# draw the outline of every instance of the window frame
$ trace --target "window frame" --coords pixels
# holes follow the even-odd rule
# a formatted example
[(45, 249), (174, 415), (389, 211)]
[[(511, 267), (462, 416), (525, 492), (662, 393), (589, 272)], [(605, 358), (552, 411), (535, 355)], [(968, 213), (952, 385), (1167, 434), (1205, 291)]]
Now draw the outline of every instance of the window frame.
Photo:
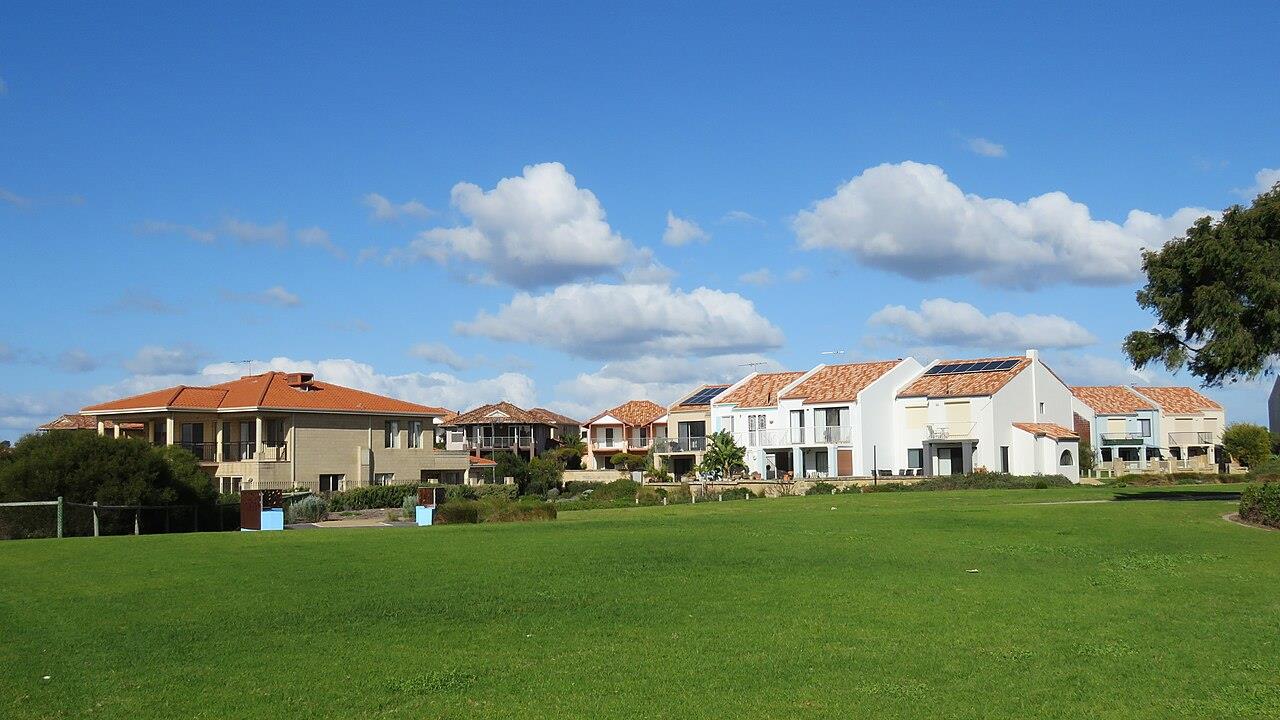
[(399, 445), (399, 421), (394, 419), (384, 421), (384, 449), (398, 449)]

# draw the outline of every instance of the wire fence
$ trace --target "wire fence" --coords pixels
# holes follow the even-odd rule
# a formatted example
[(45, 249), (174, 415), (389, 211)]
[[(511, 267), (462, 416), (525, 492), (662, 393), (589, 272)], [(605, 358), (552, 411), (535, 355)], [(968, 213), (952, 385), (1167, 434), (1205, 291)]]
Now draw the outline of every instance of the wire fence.
[(177, 505), (171, 506), (90, 504), (69, 502), (60, 498), (56, 500), (13, 503), (0, 503), (0, 539), (58, 538), (65, 537), (92, 537), (114, 535), (133, 535), (240, 530), (240, 503), (220, 503), (208, 505)]

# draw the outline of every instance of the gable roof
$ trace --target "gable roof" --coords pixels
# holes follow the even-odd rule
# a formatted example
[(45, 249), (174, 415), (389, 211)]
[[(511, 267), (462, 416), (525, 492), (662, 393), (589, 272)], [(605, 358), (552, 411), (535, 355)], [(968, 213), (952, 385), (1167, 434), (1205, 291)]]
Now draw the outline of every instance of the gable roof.
[(900, 359), (894, 360), (845, 364), (824, 366), (780, 397), (784, 399), (803, 399), (805, 404), (813, 404), (844, 401), (855, 401), (861, 391), (898, 365)]
[(1189, 387), (1172, 386), (1162, 387), (1153, 387), (1135, 386), (1134, 390), (1153, 402), (1165, 412), (1176, 413), (1195, 413), (1207, 410), (1223, 410), (1222, 406), (1218, 403)]
[(551, 425), (566, 425), (581, 426), (578, 421), (565, 415), (544, 408), (534, 407), (529, 412), (540, 419), (541, 422)]
[(1004, 357), (983, 358), (937, 361), (932, 367), (950, 364), (976, 363), (1005, 360), (1019, 360), (1011, 369), (1001, 371), (975, 372), (934, 375), (922, 374), (897, 394), (899, 398), (920, 397), (939, 398), (984, 396), (993, 394), (1003, 387), (1021, 372), (1031, 365), (1032, 359), (1025, 356), (1010, 356)]
[(711, 403), (718, 402), (718, 398), (714, 398), (707, 404), (686, 405), (687, 401), (705, 390), (720, 389), (722, 392), (732, 386), (729, 384), (719, 383), (721, 384), (709, 384), (703, 385), (687, 393), (668, 408), (672, 411), (689, 410), (709, 410)]
[[(57, 430), (97, 430), (97, 418), (93, 416), (74, 414), (64, 414), (53, 420), (38, 426), (38, 430), (44, 431)], [(145, 424), (140, 422), (121, 422), (120, 426), (122, 430), (140, 430), (145, 428)], [(104, 427), (108, 429), (114, 428), (115, 423), (108, 419), (103, 419)]]
[(1070, 388), (1073, 395), (1098, 414), (1124, 414), (1136, 412), (1142, 410), (1154, 410), (1156, 406), (1126, 386), (1076, 386)]
[(666, 415), (667, 409), (649, 400), (631, 400), (626, 403), (600, 413), (584, 423), (584, 425), (589, 425), (606, 416), (612, 416), (626, 425), (633, 426), (641, 426), (650, 424)]
[(1016, 422), (1011, 424), (1016, 428), (1032, 434), (1037, 437), (1047, 437), (1057, 440), (1078, 440), (1079, 436), (1075, 432), (1060, 425), (1052, 423), (1028, 423)]
[(311, 373), (287, 373), (272, 371), (262, 374), (245, 376), (236, 380), (205, 387), (177, 386), (85, 407), (81, 412), (85, 414), (150, 410), (190, 410), (261, 409), (324, 412), (386, 413), (439, 416), (448, 413), (445, 409), (423, 405), (320, 381), (313, 381)]
[(779, 392), (791, 383), (803, 376), (805, 372), (790, 371), (784, 372), (760, 373), (748, 379), (732, 391), (716, 399), (715, 404), (731, 403), (744, 408), (769, 407), (777, 404)]
[(442, 421), (442, 425), (449, 426), (510, 422), (534, 424), (558, 425), (562, 424), (577, 425), (578, 421), (542, 408), (524, 409), (505, 401), (478, 406), (471, 410), (453, 415)]

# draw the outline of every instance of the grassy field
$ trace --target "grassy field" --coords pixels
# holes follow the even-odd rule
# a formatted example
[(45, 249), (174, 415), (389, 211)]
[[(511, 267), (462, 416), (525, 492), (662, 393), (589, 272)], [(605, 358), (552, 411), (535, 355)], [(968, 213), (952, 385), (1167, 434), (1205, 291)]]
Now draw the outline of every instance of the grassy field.
[(0, 545), (0, 717), (209, 718), (244, 717), (527, 717), (1276, 718), (1280, 709), (1280, 535), (1220, 520), (1233, 506), (1220, 500), (1037, 504), (1163, 491), (1080, 489), (853, 495), (566, 513), (550, 523), (244, 534), (238, 533), (7, 542)]

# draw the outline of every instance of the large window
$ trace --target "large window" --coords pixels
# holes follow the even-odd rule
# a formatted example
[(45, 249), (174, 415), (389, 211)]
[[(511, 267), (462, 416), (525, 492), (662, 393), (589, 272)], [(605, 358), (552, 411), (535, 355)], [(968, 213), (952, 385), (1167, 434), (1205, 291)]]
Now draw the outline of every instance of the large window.
[(1003, 473), (1009, 473), (1009, 446), (1000, 446), (1000, 471)]
[(285, 437), (285, 428), (283, 419), (276, 418), (264, 420), (265, 445), (272, 447), (280, 447), (284, 445)]
[(908, 448), (907, 468), (912, 469), (923, 469), (923, 448)]
[(342, 490), (345, 483), (345, 474), (321, 474), (319, 477), (319, 492), (337, 492)]
[(167, 445), (167, 422), (162, 419), (154, 422), (153, 441), (155, 445), (162, 446)]
[(375, 473), (373, 480), (373, 485), (390, 485), (394, 484), (394, 473)]
[(236, 476), (223, 476), (216, 478), (220, 493), (226, 494), (239, 493), (242, 488), (242, 477)]
[(422, 445), (422, 422), (418, 420), (413, 420), (409, 422), (409, 427), (408, 448), (420, 448)]
[(399, 422), (395, 420), (390, 420), (385, 422), (384, 437), (384, 448), (399, 448)]
[(1061, 453), (1060, 460), (1060, 466), (1070, 466), (1074, 464), (1072, 452), (1068, 449), (1066, 449)]
[(1140, 419), (1138, 420), (1140, 432), (1142, 437), (1147, 438), (1151, 437), (1151, 419)]

